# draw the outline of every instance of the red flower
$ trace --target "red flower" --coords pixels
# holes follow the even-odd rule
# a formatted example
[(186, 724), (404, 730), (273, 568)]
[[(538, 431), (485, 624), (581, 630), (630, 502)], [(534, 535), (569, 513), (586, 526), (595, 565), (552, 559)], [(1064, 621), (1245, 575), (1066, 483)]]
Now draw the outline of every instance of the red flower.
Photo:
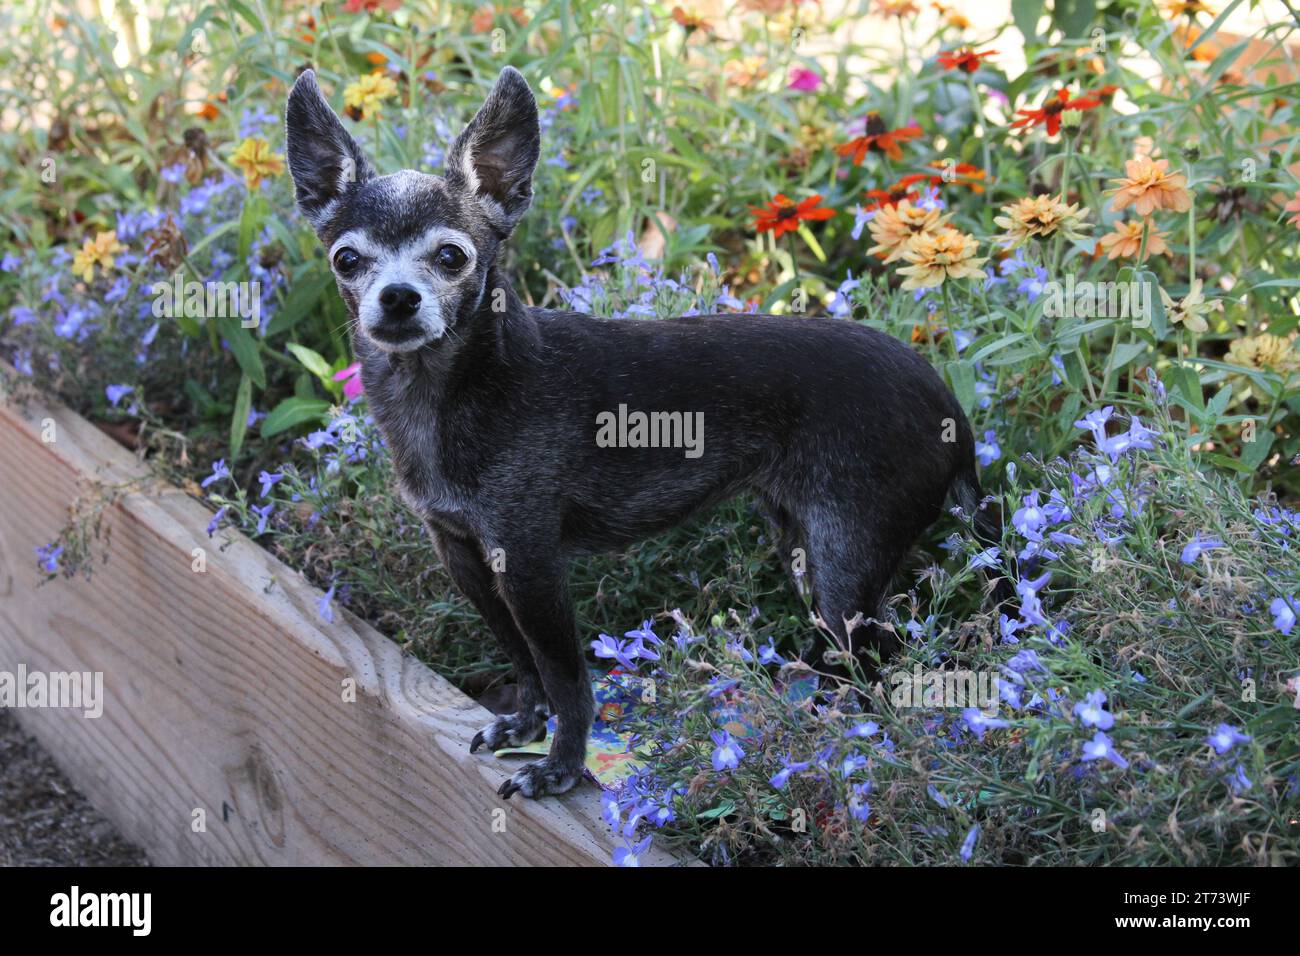
[(908, 175), (886, 190), (872, 189), (866, 191), (865, 195), (877, 201), (866, 208), (866, 212), (896, 205), (903, 200), (913, 201), (919, 198), (919, 193), (912, 189), (913, 186), (930, 178), (923, 174), (918, 173)]
[(346, 13), (357, 13), (361, 12), (372, 13), (381, 7), (389, 12), (396, 11), (401, 5), (401, 0), (345, 0), (343, 8)]
[(837, 153), (842, 156), (852, 155), (853, 165), (861, 165), (867, 153), (873, 151), (881, 153), (896, 161), (902, 161), (902, 154), (899, 143), (920, 137), (922, 132), (919, 126), (914, 125), (889, 131), (877, 112), (867, 113), (864, 135), (856, 138), (836, 148)]
[(1049, 98), (1040, 109), (1017, 109), (1019, 118), (1010, 123), (1012, 127), (1030, 128), (1045, 123), (1049, 135), (1058, 135), (1060, 128), (1060, 114), (1068, 109), (1082, 110), (1091, 109), (1101, 105), (1101, 100), (1087, 96), (1071, 100), (1068, 92), (1065, 88), (1061, 88), (1054, 99)]
[[(984, 192), (984, 186), (981, 181), (985, 178), (987, 172), (972, 164), (959, 162), (952, 166), (952, 177), (946, 179), (942, 174), (938, 176), (931, 176), (930, 181), (933, 186), (948, 185), (964, 185), (969, 187), (973, 192), (978, 194)], [(935, 160), (929, 164), (931, 168), (946, 170), (949, 164), (943, 160)]]
[(941, 52), (938, 56), (939, 63), (947, 70), (962, 69), (969, 73), (975, 73), (979, 68), (981, 59), (996, 55), (998, 51), (992, 50), (981, 53), (975, 53), (970, 47), (957, 51)]
[(796, 231), (801, 221), (816, 221), (828, 219), (836, 213), (833, 209), (819, 208), (822, 196), (814, 195), (798, 203), (778, 193), (765, 207), (750, 207), (754, 218), (756, 230), (760, 233), (771, 230), (778, 239), (783, 233)]

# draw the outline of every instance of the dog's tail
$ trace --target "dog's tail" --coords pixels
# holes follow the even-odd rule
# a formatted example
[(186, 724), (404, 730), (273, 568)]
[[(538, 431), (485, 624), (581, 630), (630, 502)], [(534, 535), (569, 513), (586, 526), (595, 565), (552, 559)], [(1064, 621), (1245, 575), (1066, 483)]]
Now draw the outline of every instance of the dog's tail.
[[(964, 513), (972, 519), (975, 538), (986, 548), (1001, 547), (1003, 526), (1001, 505), (992, 499), (986, 500), (976, 469), (974, 454), (968, 456), (956, 476), (952, 488), (952, 496)], [(995, 569), (987, 567), (983, 570), (993, 584), (992, 594), (996, 605), (1001, 605), (1015, 598), (1015, 591), (1010, 581)]]

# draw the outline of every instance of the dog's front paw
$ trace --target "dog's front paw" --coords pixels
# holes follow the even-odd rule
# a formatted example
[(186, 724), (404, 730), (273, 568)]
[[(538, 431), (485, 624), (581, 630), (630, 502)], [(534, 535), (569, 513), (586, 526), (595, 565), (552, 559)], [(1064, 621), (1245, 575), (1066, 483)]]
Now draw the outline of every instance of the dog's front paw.
[(489, 750), (496, 750), (506, 746), (518, 747), (544, 739), (546, 732), (546, 723), (547, 715), (544, 708), (539, 707), (497, 717), (493, 722), (480, 729), (475, 735), (469, 748), (472, 754), (480, 747), (486, 745)]
[(549, 757), (539, 761), (526, 765), (503, 783), (498, 791), (499, 796), (508, 799), (517, 792), (531, 798), (561, 794), (572, 788), (578, 781), (582, 773), (582, 766), (562, 763)]

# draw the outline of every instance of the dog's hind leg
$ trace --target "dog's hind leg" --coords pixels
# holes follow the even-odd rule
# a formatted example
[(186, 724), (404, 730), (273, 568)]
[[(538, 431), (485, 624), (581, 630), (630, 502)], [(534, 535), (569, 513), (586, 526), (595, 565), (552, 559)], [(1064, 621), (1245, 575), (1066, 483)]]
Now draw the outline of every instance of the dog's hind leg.
[(519, 631), (510, 609), (495, 590), (495, 575), (474, 542), (435, 531), (432, 536), (436, 551), (456, 586), (470, 601), (496, 636), (514, 667), (516, 678), (516, 707), (514, 713), (501, 715), (476, 733), (470, 745), (471, 753), (484, 745), (493, 750), (506, 746), (518, 746), (544, 738), (547, 713), (547, 703), (538, 669), (526, 641)]
[[(868, 681), (878, 677), (877, 657), (882, 664), (899, 649), (901, 643), (893, 631), (864, 619), (881, 619), (886, 591), (903, 552), (891, 544), (875, 529), (852, 517), (819, 511), (809, 515), (806, 523), (809, 549), (809, 567), (814, 584), (813, 601), (818, 616), (830, 632), (825, 638), (825, 646), (815, 662), (823, 668), (843, 674), (845, 665), (825, 661), (824, 651), (831, 647), (852, 652)], [(846, 624), (857, 622), (851, 631)]]

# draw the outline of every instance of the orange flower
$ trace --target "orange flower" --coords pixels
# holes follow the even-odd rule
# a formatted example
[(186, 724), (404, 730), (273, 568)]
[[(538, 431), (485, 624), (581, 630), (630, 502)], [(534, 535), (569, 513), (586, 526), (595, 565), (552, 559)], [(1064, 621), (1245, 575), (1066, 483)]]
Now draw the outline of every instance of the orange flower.
[(470, 19), (470, 24), (472, 32), (476, 34), (480, 34), (488, 32), (492, 28), (495, 18), (495, 11), (493, 7), (489, 5), (478, 8)]
[(201, 120), (205, 120), (211, 122), (221, 115), (221, 111), (217, 107), (216, 101), (209, 100), (194, 112)]
[(971, 23), (962, 13), (939, 2), (932, 2), (931, 6), (945, 21), (946, 25), (958, 29), (967, 29), (971, 27)]
[(1061, 113), (1068, 109), (1081, 110), (1091, 109), (1100, 105), (1100, 100), (1089, 95), (1071, 99), (1067, 89), (1062, 88), (1057, 91), (1055, 99), (1049, 98), (1042, 107), (1035, 109), (1017, 109), (1019, 117), (1010, 124), (1012, 128), (1020, 127), (1028, 129), (1041, 124), (1046, 124), (1048, 136), (1054, 136), (1059, 133), (1061, 122)]
[[(1108, 252), (1108, 258), (1112, 260), (1119, 258), (1135, 258), (1140, 251), (1144, 221), (1127, 221), (1117, 223), (1114, 231), (1100, 238), (1098, 249)], [(1168, 248), (1164, 240), (1167, 234), (1159, 231), (1152, 227), (1148, 235), (1146, 251), (1142, 261), (1153, 255), (1168, 255)]]
[(796, 231), (800, 222), (825, 220), (830, 218), (836, 213), (832, 209), (819, 207), (822, 197), (815, 195), (796, 203), (779, 192), (765, 207), (751, 207), (757, 232), (761, 233), (770, 230), (778, 238), (784, 233)]
[(911, 202), (919, 198), (919, 193), (911, 188), (917, 184), (931, 178), (919, 173), (906, 175), (897, 183), (885, 190), (871, 189), (865, 192), (866, 196), (876, 200), (875, 204), (865, 207), (866, 211), (873, 211), (888, 207), (892, 207), (905, 200)]
[[(937, 186), (943, 184), (968, 186), (975, 194), (981, 194), (985, 191), (982, 181), (986, 176), (986, 172), (980, 168), (971, 164), (963, 162), (952, 164), (944, 160), (936, 160), (929, 163), (929, 167), (946, 171), (940, 175), (929, 177), (932, 185)], [(947, 172), (951, 168), (951, 175)]]
[(906, 141), (920, 137), (922, 132), (919, 126), (913, 125), (893, 130), (887, 130), (883, 121), (877, 112), (871, 111), (866, 117), (864, 134), (836, 148), (837, 153), (842, 156), (852, 155), (853, 165), (861, 165), (868, 152), (879, 152), (896, 161), (902, 161), (902, 154), (899, 144)]
[(1215, 11), (1201, 0), (1164, 0), (1163, 4), (1166, 16), (1172, 20), (1180, 16), (1184, 16), (1194, 20), (1197, 14), (1204, 13), (1212, 19), (1216, 16)]
[(937, 207), (927, 209), (914, 205), (910, 200), (902, 200), (898, 204), (880, 209), (867, 224), (875, 245), (868, 249), (868, 254), (876, 256), (888, 264), (904, 256), (909, 243), (916, 235), (933, 234), (952, 228), (947, 224), (951, 214), (943, 215)]
[(1284, 207), (1284, 213), (1296, 213), (1288, 222), (1300, 229), (1300, 190), (1297, 190), (1295, 195)]
[(937, 233), (919, 233), (909, 240), (903, 254), (909, 265), (898, 269), (898, 273), (908, 277), (901, 285), (902, 290), (910, 290), (939, 287), (947, 279), (985, 279), (986, 275), (982, 267), (988, 257), (977, 257), (978, 245), (975, 238), (951, 227)]
[(1126, 161), (1126, 177), (1111, 180), (1119, 185), (1115, 189), (1107, 191), (1105, 195), (1115, 195), (1111, 208), (1119, 212), (1132, 204), (1140, 216), (1147, 217), (1157, 210), (1167, 209), (1176, 212), (1187, 212), (1191, 206), (1191, 195), (1186, 188), (1186, 179), (1183, 173), (1168, 173), (1168, 160), (1154, 160), (1145, 155)]
[(939, 63), (947, 70), (961, 69), (969, 73), (975, 73), (980, 67), (982, 59), (996, 55), (998, 51), (992, 50), (981, 53), (975, 53), (970, 47), (961, 50), (944, 52), (939, 53), (938, 58)]
[(697, 30), (710, 31), (713, 27), (700, 15), (693, 12), (688, 12), (680, 6), (675, 6), (671, 12), (672, 19), (683, 28), (688, 37)]
[(900, 18), (910, 15), (919, 13), (919, 8), (910, 0), (876, 0), (876, 14), (883, 16), (894, 16)]

